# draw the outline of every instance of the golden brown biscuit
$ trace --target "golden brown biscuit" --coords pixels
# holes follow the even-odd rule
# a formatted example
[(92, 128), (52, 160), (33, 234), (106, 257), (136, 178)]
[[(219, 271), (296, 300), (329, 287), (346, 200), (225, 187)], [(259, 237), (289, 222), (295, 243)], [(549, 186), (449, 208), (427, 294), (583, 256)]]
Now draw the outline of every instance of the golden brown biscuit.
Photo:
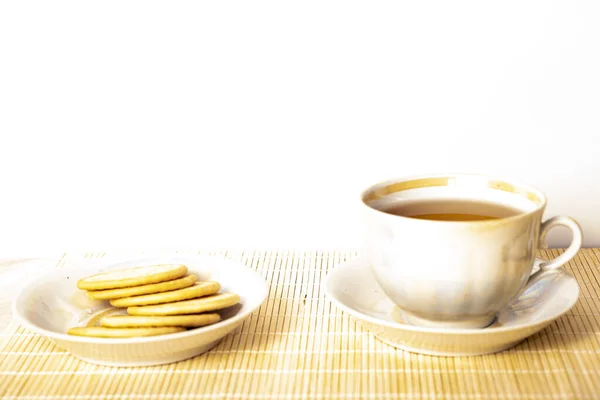
[(93, 291), (89, 291), (87, 294), (90, 299), (99, 300), (106, 300), (124, 298), (135, 296), (158, 293), (180, 289), (192, 286), (198, 279), (196, 275), (191, 274), (178, 279), (146, 285), (121, 288)]
[(96, 327), (75, 327), (69, 329), (67, 333), (71, 335), (91, 337), (114, 338), (119, 338), (140, 337), (160, 335), (184, 331), (186, 329), (182, 327), (156, 327), (134, 328), (118, 328)]
[(161, 265), (154, 265), (125, 269), (108, 271), (81, 279), (77, 283), (78, 288), (84, 290), (101, 290), (145, 285), (167, 281), (179, 278), (187, 274), (187, 266), (178, 264), (163, 264)]
[(102, 326), (114, 328), (131, 327), (152, 327), (171, 326), (194, 327), (198, 327), (212, 324), (220, 321), (221, 318), (219, 314), (215, 313), (209, 313), (205, 314), (180, 315), (166, 316), (107, 316), (102, 318), (100, 322)]
[(148, 305), (168, 303), (197, 298), (216, 293), (220, 290), (220, 284), (216, 282), (208, 281), (197, 282), (192, 286), (182, 289), (167, 292), (138, 296), (110, 300), (110, 305), (117, 307), (126, 307), (142, 305)]
[(148, 316), (169, 315), (176, 315), (195, 314), (210, 311), (218, 310), (232, 306), (236, 304), (240, 301), (239, 295), (231, 293), (221, 293), (195, 299), (157, 305), (139, 306), (128, 307), (126, 312), (130, 315)]

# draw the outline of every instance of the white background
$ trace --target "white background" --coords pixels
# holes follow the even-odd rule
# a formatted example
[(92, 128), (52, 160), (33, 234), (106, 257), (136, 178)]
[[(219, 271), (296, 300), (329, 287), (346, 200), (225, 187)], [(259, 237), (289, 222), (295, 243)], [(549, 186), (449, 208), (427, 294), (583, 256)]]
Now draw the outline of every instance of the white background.
[[(391, 177), (443, 171), (487, 173), (517, 179), (535, 185), (549, 196), (547, 215), (565, 214), (578, 218), (584, 229), (586, 246), (600, 245), (600, 148), (593, 144), (600, 132), (600, 1), (314, 1), (295, 1), (200, 1), (2, 2), (0, 6), (0, 256), (40, 254), (71, 249), (158, 249), (212, 247), (357, 247), (363, 245), (357, 195), (368, 184)], [(566, 245), (569, 236), (552, 234), (552, 245)]]

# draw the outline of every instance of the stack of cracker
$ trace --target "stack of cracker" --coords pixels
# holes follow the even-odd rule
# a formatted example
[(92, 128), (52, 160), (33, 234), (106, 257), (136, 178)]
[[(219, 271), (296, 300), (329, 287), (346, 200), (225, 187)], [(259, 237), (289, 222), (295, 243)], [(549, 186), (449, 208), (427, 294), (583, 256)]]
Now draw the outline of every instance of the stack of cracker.
[(77, 282), (77, 288), (87, 291), (88, 298), (96, 300), (109, 300), (113, 310), (126, 309), (127, 315), (108, 315), (99, 319), (99, 326), (72, 327), (67, 332), (72, 335), (115, 338), (149, 336), (178, 332), (215, 323), (222, 319), (216, 311), (238, 304), (240, 297), (235, 293), (218, 293), (222, 286), (216, 281), (200, 281), (196, 275), (189, 273), (186, 265), (170, 264), (161, 264), (106, 272), (83, 278)]

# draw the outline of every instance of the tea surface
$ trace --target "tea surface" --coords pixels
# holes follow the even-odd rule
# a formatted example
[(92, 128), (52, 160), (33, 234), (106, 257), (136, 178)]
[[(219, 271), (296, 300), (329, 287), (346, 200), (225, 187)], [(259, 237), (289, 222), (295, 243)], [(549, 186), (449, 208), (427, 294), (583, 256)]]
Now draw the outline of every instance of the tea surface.
[(382, 210), (386, 213), (419, 219), (443, 221), (482, 221), (508, 217), (513, 216), (521, 212), (520, 210), (498, 203), (468, 200), (461, 200), (444, 199), (440, 200), (418, 200), (400, 203), (392, 205)]

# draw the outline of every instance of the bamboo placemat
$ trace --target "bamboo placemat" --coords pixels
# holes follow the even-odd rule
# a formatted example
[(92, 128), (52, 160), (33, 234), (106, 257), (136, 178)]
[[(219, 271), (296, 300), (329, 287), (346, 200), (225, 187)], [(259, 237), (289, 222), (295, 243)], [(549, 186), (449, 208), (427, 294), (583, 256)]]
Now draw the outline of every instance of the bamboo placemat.
[[(130, 368), (101, 367), (79, 361), (41, 337), (31, 333), (12, 321), (5, 330), (0, 341), (0, 395), (2, 399), (164, 399), (183, 398), (240, 399), (290, 399), (313, 398), (350, 399), (434, 399), (600, 399), (600, 249), (585, 249), (566, 267), (577, 279), (581, 288), (580, 300), (570, 312), (539, 333), (512, 349), (499, 354), (475, 357), (447, 358), (410, 354), (381, 343), (325, 299), (320, 283), (330, 269), (339, 263), (359, 255), (357, 251), (297, 252), (275, 251), (216, 252), (212, 254), (242, 261), (263, 275), (271, 285), (268, 301), (236, 331), (208, 353), (190, 360), (158, 367)], [(81, 261), (83, 255), (67, 255), (57, 262), (58, 267)], [(541, 257), (551, 257), (558, 254), (558, 250), (542, 250)], [(88, 254), (84, 257), (101, 257), (105, 254)]]

